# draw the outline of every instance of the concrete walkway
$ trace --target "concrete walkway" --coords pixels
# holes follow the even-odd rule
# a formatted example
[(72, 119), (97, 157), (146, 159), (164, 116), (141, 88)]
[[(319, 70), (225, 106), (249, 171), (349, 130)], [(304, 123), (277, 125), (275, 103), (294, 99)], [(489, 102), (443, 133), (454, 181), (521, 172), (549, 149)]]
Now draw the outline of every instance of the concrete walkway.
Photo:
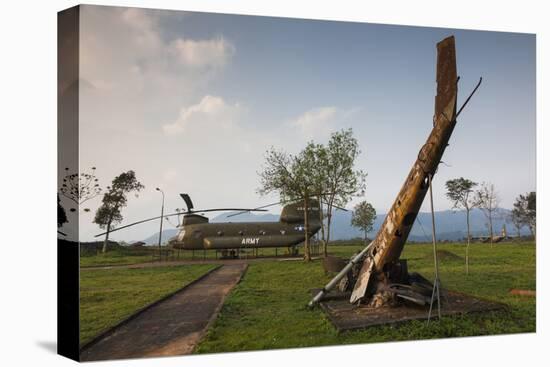
[(144, 311), (132, 319), (112, 331), (96, 342), (84, 348), (80, 353), (81, 361), (162, 356), (168, 356), (190, 354), (217, 316), (224, 302), (225, 298), (242, 277), (247, 267), (247, 264), (232, 264), (223, 266), (165, 300)]

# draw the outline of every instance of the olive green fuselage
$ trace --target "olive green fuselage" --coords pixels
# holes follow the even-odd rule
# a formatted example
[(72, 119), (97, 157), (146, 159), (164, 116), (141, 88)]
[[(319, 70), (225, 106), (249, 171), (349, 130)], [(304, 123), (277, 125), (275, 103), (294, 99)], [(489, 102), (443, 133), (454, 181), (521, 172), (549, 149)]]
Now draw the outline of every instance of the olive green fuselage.
[[(207, 217), (195, 214), (189, 214), (184, 216), (181, 230), (176, 237), (170, 239), (170, 245), (175, 248), (191, 250), (200, 249), (217, 249), (221, 250), (247, 248), (284, 247), (295, 246), (305, 241), (305, 230), (304, 205), (299, 202), (284, 206), (278, 222), (236, 222), (210, 223)], [(315, 235), (321, 227), (318, 201), (311, 199), (308, 206), (308, 217), (309, 237)]]
[[(263, 222), (244, 222), (242, 223), (202, 223), (185, 225), (178, 235), (170, 240), (170, 244), (175, 248), (186, 249), (190, 250), (195, 249), (225, 249), (248, 248), (277, 247), (285, 247), (297, 245), (305, 240), (305, 229), (303, 223)], [(311, 223), (309, 231), (310, 237), (317, 233), (320, 228), (319, 223)]]

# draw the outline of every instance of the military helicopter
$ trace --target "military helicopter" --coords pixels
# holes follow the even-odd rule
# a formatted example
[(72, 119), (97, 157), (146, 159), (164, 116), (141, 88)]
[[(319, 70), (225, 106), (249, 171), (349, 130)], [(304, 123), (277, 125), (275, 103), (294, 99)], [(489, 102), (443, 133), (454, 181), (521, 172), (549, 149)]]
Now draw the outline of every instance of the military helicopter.
[[(232, 208), (226, 208), (195, 210), (192, 200), (188, 194), (179, 194), (186, 204), (187, 210), (155, 217), (136, 222), (111, 230), (113, 232), (153, 220), (174, 216), (183, 216), (182, 222), (178, 225), (179, 233), (168, 241), (170, 246), (177, 249), (191, 250), (208, 249), (220, 250), (223, 256), (235, 256), (235, 249), (279, 247), (289, 247), (289, 253), (296, 253), (296, 246), (305, 241), (304, 209), (303, 200), (287, 203), (283, 208), (278, 222), (234, 222), (210, 223), (208, 218), (198, 213), (221, 211), (236, 211), (231, 216), (253, 211), (268, 211), (264, 208), (281, 203), (279, 202), (252, 209)], [(309, 238), (315, 235), (321, 227), (319, 203), (317, 199), (309, 199), (308, 216)], [(103, 232), (94, 237), (98, 237), (107, 234)]]

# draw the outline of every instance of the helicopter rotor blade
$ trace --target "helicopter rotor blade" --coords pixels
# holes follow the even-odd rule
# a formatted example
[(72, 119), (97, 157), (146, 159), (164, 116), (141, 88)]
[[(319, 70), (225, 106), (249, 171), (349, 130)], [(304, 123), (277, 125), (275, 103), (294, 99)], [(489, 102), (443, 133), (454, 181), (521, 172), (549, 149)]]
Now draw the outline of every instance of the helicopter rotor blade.
[(252, 211), (258, 211), (261, 209), (262, 209), (276, 205), (277, 205), (281, 204), (280, 200), (279, 202), (269, 204), (258, 207), (253, 210), (250, 210), (240, 211), (236, 213), (233, 213), (229, 215), (227, 215), (227, 218), (239, 215)]
[(107, 232), (104, 232), (96, 235), (93, 237), (99, 237), (108, 233), (111, 233), (123, 229), (139, 224), (158, 219), (171, 216), (180, 215), (185, 215), (197, 213), (213, 212), (218, 211), (268, 211), (264, 209), (257, 209), (235, 208), (214, 208), (216, 209), (195, 210), (183, 212), (179, 212), (168, 214), (162, 216), (158, 216), (146, 219), (131, 223), (130, 224), (115, 228)]
[(181, 211), (180, 213), (176, 213), (168, 214), (162, 216), (158, 216), (142, 220), (135, 222), (119, 227), (112, 229), (109, 231), (103, 232), (94, 236), (95, 237), (99, 237), (108, 233), (110, 233), (133, 226), (139, 224), (166, 217), (177, 215), (186, 214), (187, 212), (182, 213)]
[(192, 211), (194, 207), (191, 199), (189, 195), (185, 193), (180, 193), (180, 197), (185, 201), (187, 207), (187, 211)]
[(216, 208), (214, 209), (194, 210), (187, 212), (183, 213), (186, 214), (201, 213), (219, 211), (260, 211), (264, 212), (268, 210), (257, 208), (253, 208), (249, 209), (245, 208)]
[[(255, 208), (256, 210), (265, 208), (270, 207), (276, 205), (286, 204), (296, 202), (302, 200), (302, 198), (297, 199), (284, 201), (280, 201)], [(233, 213), (229, 215), (227, 215), (227, 218), (237, 216), (248, 212), (252, 210), (245, 210), (237, 213)], [(344, 211), (348, 211), (348, 210), (342, 207), (333, 204), (332, 207)], [(320, 195), (321, 197), (329, 194), (325, 193), (324, 193)], [(324, 200), (320, 200), (326, 204), (328, 203)]]
[(296, 202), (302, 199), (297, 199), (295, 200), (280, 201), (273, 203), (269, 204), (258, 207), (253, 210), (244, 210), (237, 213), (233, 213), (227, 216), (227, 218), (243, 214), (248, 212), (273, 206), (278, 205), (286, 204)]
[[(345, 211), (346, 211), (347, 213), (348, 209), (332, 204), (332, 208), (333, 207), (340, 210)], [(324, 202), (327, 204), (329, 203)]]

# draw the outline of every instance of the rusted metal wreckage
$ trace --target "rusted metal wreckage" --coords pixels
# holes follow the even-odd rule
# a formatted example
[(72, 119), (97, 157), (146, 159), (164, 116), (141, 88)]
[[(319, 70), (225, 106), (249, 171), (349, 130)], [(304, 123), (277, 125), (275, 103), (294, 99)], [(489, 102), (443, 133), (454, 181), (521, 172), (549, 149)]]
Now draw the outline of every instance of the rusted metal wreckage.
[(430, 185), (456, 124), (457, 117), (480, 85), (481, 79), (461, 108), (457, 112), (457, 87), (458, 81), (456, 64), (455, 39), (451, 36), (437, 43), (437, 70), (436, 74), (437, 92), (435, 99), (435, 111), (432, 130), (426, 142), (422, 147), (414, 164), (374, 240), (360, 253), (351, 259), (341, 272), (326, 285), (311, 301), (309, 305), (313, 306), (322, 300), (329, 291), (337, 287), (342, 292), (352, 292), (348, 302), (354, 304), (363, 304), (375, 308), (405, 300), (424, 305), (429, 303), (433, 285), (420, 275), (414, 273), (408, 274), (406, 260), (399, 259), (403, 249)]

